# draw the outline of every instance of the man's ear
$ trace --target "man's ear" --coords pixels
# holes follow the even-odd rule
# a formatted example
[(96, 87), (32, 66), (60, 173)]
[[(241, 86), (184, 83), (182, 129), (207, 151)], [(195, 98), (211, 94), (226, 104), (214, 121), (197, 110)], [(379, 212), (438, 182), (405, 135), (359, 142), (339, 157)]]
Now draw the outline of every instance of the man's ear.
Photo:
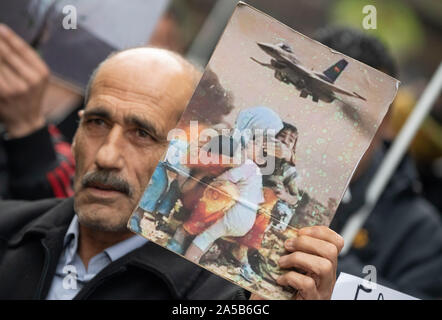
[(76, 137), (76, 133), (73, 139), (73, 141), (71, 145), (71, 149), (72, 155), (75, 160), (76, 156), (75, 158), (75, 153)]

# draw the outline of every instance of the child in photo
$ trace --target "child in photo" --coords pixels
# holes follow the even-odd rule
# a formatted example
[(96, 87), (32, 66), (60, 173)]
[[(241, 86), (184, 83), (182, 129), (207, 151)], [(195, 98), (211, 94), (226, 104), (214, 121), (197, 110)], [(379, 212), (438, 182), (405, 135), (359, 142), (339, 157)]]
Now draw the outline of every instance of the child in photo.
[(273, 212), (275, 220), (279, 222), (275, 227), (278, 231), (284, 231), (291, 219), (291, 218), (295, 211), (295, 207), (298, 201), (299, 194), (295, 179), (298, 175), (295, 165), (295, 155), (298, 136), (298, 131), (296, 127), (288, 123), (284, 123), (284, 127), (276, 136), (277, 143), (275, 147), (275, 168), (273, 174), (263, 176), (263, 185), (269, 187), (275, 192), (279, 199)]
[[(279, 231), (284, 231), (287, 227), (295, 210), (295, 206), (298, 200), (298, 191), (295, 180), (297, 173), (294, 163), (296, 146), (298, 135), (297, 129), (292, 125), (284, 122), (284, 127), (280, 130), (276, 136), (276, 146), (274, 147), (275, 167), (272, 175), (263, 175), (264, 196), (265, 201), (260, 207), (255, 223), (250, 231), (244, 236), (237, 239), (238, 246), (233, 250), (233, 254), (241, 265), (241, 275), (246, 281), (253, 282), (258, 279), (258, 275), (254, 272), (248, 260), (249, 250), (259, 250), (265, 233), (270, 226), (270, 221), (273, 221), (273, 227)], [(271, 149), (264, 145), (264, 149), (267, 153)]]
[[(185, 254), (186, 257), (197, 263), (201, 257), (218, 238), (225, 236), (242, 236), (252, 227), (255, 220), (258, 204), (263, 201), (262, 188), (262, 177), (258, 167), (251, 159), (246, 159), (241, 164), (232, 164), (230, 169), (229, 169), (217, 177), (205, 189), (203, 196), (194, 208), (190, 217), (183, 225), (178, 228), (173, 238), (169, 241), (168, 248), (178, 253)], [(195, 237), (185, 252), (184, 246), (190, 237)], [(219, 140), (226, 139), (233, 142), (230, 138), (220, 136)], [(217, 137), (211, 140), (218, 140)]]
[[(188, 154), (188, 145), (187, 141), (173, 138), (170, 142), (164, 161), (160, 161), (156, 168), (146, 189), (140, 201), (136, 214), (133, 214), (130, 221), (130, 227), (136, 232), (140, 232), (140, 221), (144, 214), (154, 220), (161, 221), (162, 216), (168, 216), (180, 195), (180, 190), (179, 186), (181, 181), (189, 176), (190, 170), (183, 162), (183, 158)], [(158, 217), (157, 213), (161, 214)]]
[[(190, 260), (197, 262), (216, 240), (222, 237), (240, 237), (245, 235), (253, 226), (259, 206), (264, 200), (262, 189), (262, 175), (255, 161), (253, 149), (254, 145), (254, 137), (253, 132), (258, 129), (268, 133), (281, 131), (283, 124), (278, 115), (271, 109), (264, 107), (253, 107), (240, 112), (235, 123), (235, 128), (241, 133), (240, 142), (241, 146), (246, 147), (248, 157), (240, 164), (228, 170), (217, 177), (211, 185), (207, 187), (205, 195), (197, 205), (188, 221), (178, 228), (173, 238), (169, 241), (168, 248), (185, 255)], [(184, 247), (185, 241), (194, 235), (194, 239), (185, 252)], [(214, 197), (226, 196), (232, 200), (224, 199), (224, 204), (209, 195), (217, 195)], [(236, 139), (230, 138), (231, 143), (235, 143)], [(237, 187), (235, 192), (230, 191), (236, 189), (232, 186)], [(239, 195), (236, 199), (234, 193)], [(222, 153), (223, 149), (218, 151)], [(213, 189), (218, 191), (210, 191)]]

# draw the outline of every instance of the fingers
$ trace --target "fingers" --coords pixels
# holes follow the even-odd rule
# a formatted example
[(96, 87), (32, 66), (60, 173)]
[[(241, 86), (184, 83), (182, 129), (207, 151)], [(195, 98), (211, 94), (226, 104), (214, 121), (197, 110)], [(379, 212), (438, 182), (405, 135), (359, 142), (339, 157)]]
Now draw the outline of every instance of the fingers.
[(314, 226), (312, 227), (307, 227), (300, 229), (298, 233), (300, 236), (303, 235), (322, 240), (331, 243), (337, 247), (338, 253), (341, 251), (344, 245), (344, 241), (342, 237), (338, 234), (329, 228), (324, 226)]
[(261, 296), (254, 293), (252, 293), (250, 297), (250, 300), (267, 300)]
[(4, 24), (0, 24), (0, 97), (6, 99), (13, 98), (29, 92), (29, 90), (35, 88), (38, 90), (44, 86), (49, 74), (48, 68), (32, 48), (8, 27)]
[[(9, 93), (9, 86), (5, 78), (1, 72), (0, 70), (0, 102), (4, 100), (4, 99)], [(1, 65), (0, 67), (1, 69)]]
[(25, 81), (20, 77), (6, 64), (5, 64), (0, 67), (2, 69), (0, 70), (2, 81), (0, 95), (3, 98), (11, 98), (11, 96), (18, 95), (26, 91), (28, 87)]
[(299, 292), (302, 298), (309, 299), (314, 298), (319, 295), (321, 299), (330, 299), (336, 277), (337, 259), (339, 253), (343, 246), (343, 238), (327, 227), (321, 226), (314, 226), (300, 229), (297, 236), (286, 241), (284, 245), (287, 250), (292, 253), (281, 257), (279, 261), (280, 267), (286, 269), (296, 268), (306, 272), (305, 276), (293, 271), (282, 276), (282, 281), (295, 288), (300, 290), (299, 285), (303, 286), (304, 290)]
[[(49, 70), (45, 64), (30, 46), (25, 42), (9, 28), (5, 24), (0, 24), (0, 71), (2, 74), (4, 80), (12, 90), (11, 94), (19, 94), (24, 92), (28, 89), (37, 86), (47, 80), (49, 74)], [(2, 91), (2, 95), (6, 95), (11, 90), (6, 90), (6, 92)], [(0, 87), (3, 89), (4, 85)]]
[(322, 298), (319, 293), (316, 286), (314, 279), (308, 276), (299, 273), (294, 271), (290, 271), (281, 276), (277, 280), (277, 284), (284, 286), (289, 286), (298, 290), (298, 292), (294, 299), (314, 300)]
[[(9, 53), (15, 53), (26, 65), (31, 66), (38, 72), (44, 74), (48, 74), (48, 69), (46, 65), (38, 55), (33, 48), (30, 47), (22, 38), (12, 31), (9, 27), (4, 24), (0, 24), (0, 42), (7, 46), (11, 52)], [(10, 60), (8, 57), (2, 56), (3, 59)], [(15, 55), (11, 54), (8, 56)]]
[(308, 273), (306, 274), (314, 274), (318, 280), (319, 283), (317, 285), (321, 287), (327, 287), (333, 284), (336, 275), (335, 266), (330, 260), (311, 254), (300, 251), (296, 251), (288, 255), (282, 256), (279, 261), (279, 266), (286, 269), (293, 268), (298, 268)]
[(326, 259), (331, 261), (336, 268), (337, 263), (338, 249), (335, 245), (329, 242), (308, 236), (304, 235), (301, 235), (297, 237), (287, 240), (284, 245), (286, 249), (290, 252), (299, 251), (322, 257)]
[(34, 83), (38, 81), (38, 73), (28, 66), (27, 63), (22, 60), (21, 57), (14, 53), (8, 45), (0, 39), (0, 57), (2, 60), (2, 65), (0, 68), (3, 68), (9, 66), (18, 75), (22, 77), (29, 83)]
[(3, 124), (10, 137), (14, 138), (23, 137), (44, 125), (44, 117), (41, 110), (42, 100), (49, 75), (49, 71), (46, 65), (34, 50), (23, 40), (8, 27), (4, 24), (0, 24), (0, 117)]

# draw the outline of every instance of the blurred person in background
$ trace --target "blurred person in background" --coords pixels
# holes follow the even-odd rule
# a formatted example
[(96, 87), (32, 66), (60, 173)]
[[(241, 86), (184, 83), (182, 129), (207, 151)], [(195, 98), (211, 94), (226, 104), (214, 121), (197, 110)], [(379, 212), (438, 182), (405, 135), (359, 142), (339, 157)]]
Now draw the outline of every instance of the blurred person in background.
[[(363, 269), (365, 265), (372, 265), (376, 267), (378, 283), (420, 298), (442, 298), (442, 228), (442, 224), (438, 211), (418, 193), (416, 186), (418, 178), (415, 166), (408, 154), (402, 161), (390, 180), (376, 206), (355, 238), (350, 251), (344, 256), (339, 258), (338, 270), (364, 278)], [(391, 136), (390, 122), (391, 110), (385, 118), (366, 153), (361, 160), (349, 186), (347, 193), (340, 205), (330, 227), (337, 232), (341, 232), (349, 218), (364, 204), (367, 187), (383, 159), (387, 150)], [(382, 43), (374, 38), (356, 30), (340, 27), (322, 29), (317, 33), (316, 40), (340, 52), (394, 77), (398, 76), (394, 61)]]
[(44, 98), (48, 90), (50, 73), (47, 66), (33, 49), (8, 27), (0, 23), (0, 125), (3, 131), (0, 141), (0, 198), (33, 199), (56, 197), (67, 197), (72, 195), (71, 181), (74, 173), (74, 162), (70, 149), (70, 144), (66, 142), (59, 130), (53, 125), (48, 125), (45, 117)]
[[(427, 116), (409, 147), (409, 152), (415, 161), (421, 178), (422, 186), (422, 195), (437, 207), (440, 213), (442, 212), (442, 200), (441, 196), (442, 192), (442, 96), (440, 96)], [(412, 86), (401, 88), (393, 105), (392, 114), (392, 127), (394, 134), (398, 134), (408, 117), (411, 113), (416, 102), (415, 94)]]
[[(6, 25), (1, 24), (0, 29), (0, 192), (0, 199), (26, 199), (31, 200), (54, 197), (62, 198), (72, 196), (72, 183), (74, 171), (74, 162), (70, 146), (78, 124), (78, 111), (83, 108), (83, 97), (77, 92), (52, 75), (50, 69), (33, 47)], [(195, 30), (202, 22), (211, 5), (207, 1), (202, 7), (198, 1), (191, 1), (183, 4), (175, 1), (159, 20), (147, 44), (172, 50), (179, 53), (184, 53), (196, 31)]]

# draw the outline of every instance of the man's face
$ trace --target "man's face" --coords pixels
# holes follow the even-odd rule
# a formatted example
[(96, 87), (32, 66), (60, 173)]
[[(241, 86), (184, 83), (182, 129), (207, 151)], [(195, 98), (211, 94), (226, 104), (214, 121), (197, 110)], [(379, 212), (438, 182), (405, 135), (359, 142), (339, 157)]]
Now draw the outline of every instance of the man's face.
[(76, 161), (75, 190), (75, 209), (81, 224), (90, 228), (103, 231), (124, 232), (130, 215), (136, 206), (157, 164), (167, 145), (167, 133), (175, 126), (180, 114), (184, 109), (193, 90), (192, 76), (174, 58), (158, 56), (147, 59), (145, 54), (129, 53), (121, 53), (107, 61), (100, 69), (94, 81), (89, 100), (85, 109), (80, 115), (81, 121), (74, 140), (73, 149)]
[(283, 130), (278, 134), (277, 139), (279, 140), (286, 145), (289, 149), (293, 149), (296, 143), (297, 139), (297, 134), (291, 130)]

